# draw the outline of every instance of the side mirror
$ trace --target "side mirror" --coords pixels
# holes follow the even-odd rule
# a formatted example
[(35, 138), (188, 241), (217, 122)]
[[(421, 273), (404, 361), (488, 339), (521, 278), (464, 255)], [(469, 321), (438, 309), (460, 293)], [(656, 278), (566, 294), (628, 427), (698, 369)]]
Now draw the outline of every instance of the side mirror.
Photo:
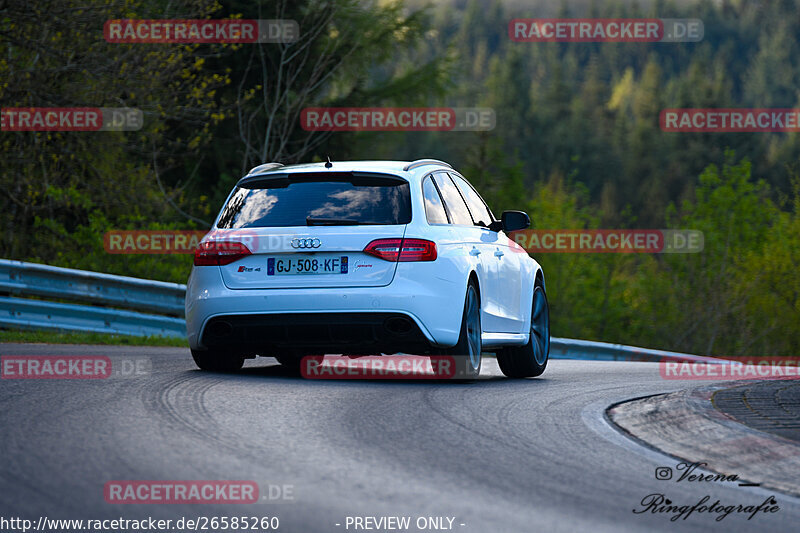
[(502, 228), (505, 232), (509, 232), (526, 229), (530, 226), (531, 222), (528, 214), (522, 211), (515, 211), (504, 211), (501, 216)]

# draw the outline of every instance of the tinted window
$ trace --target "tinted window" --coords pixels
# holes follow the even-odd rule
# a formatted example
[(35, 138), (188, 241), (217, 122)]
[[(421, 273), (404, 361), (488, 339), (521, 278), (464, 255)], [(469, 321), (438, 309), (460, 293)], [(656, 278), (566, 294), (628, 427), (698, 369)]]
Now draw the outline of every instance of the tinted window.
[(457, 189), (447, 174), (443, 173), (435, 173), (434, 177), (441, 193), (453, 224), (468, 225), (474, 225), (466, 205)]
[(424, 180), (423, 187), (423, 194), (427, 221), (432, 224), (448, 224), (448, 219), (441, 198), (432, 179), (429, 177)]
[(308, 179), (298, 175), (293, 175), (289, 178), (271, 181), (266, 180), (256, 184), (256, 188), (237, 188), (224, 208), (218, 223), (218, 228), (235, 228), (350, 224), (379, 224), (392, 225), (410, 223), (411, 217), (409, 186), (407, 182), (383, 179), (371, 180), (359, 177), (356, 184), (343, 180)]
[(458, 176), (451, 174), (458, 187), (466, 201), (476, 225), (488, 226), (492, 221), (492, 217), (488, 208), (482, 199), (472, 187), (464, 180)]

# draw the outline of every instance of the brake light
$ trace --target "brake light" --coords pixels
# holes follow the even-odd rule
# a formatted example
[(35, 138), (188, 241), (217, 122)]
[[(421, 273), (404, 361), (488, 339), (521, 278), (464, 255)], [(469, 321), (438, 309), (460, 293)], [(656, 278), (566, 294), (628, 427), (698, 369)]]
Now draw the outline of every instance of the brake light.
[(216, 241), (207, 241), (199, 244), (195, 251), (194, 262), (194, 266), (222, 266), (227, 265), (253, 253), (242, 243), (238, 242)]
[(437, 257), (437, 250), (435, 242), (422, 239), (380, 239), (372, 241), (364, 248), (363, 252), (376, 257), (388, 261), (397, 262), (434, 261)]

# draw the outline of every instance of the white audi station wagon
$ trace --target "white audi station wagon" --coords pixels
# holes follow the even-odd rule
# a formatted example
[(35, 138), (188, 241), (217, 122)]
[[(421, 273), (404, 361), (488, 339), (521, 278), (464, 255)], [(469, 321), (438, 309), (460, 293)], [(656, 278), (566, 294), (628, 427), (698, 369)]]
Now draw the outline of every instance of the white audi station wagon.
[(236, 371), (248, 357), (270, 356), (296, 371), (303, 356), (328, 354), (367, 355), (391, 354), (454, 355), (466, 360), (459, 377), (473, 380), (480, 373), (482, 352), (494, 352), (503, 374), (516, 378), (538, 376), (545, 370), (549, 351), (549, 313), (542, 267), (506, 234), (530, 226), (527, 213), (506, 210), (498, 221), (476, 190), (446, 162), (427, 159), (410, 162), (380, 161), (331, 162), (285, 166), (274, 162), (255, 167), (235, 185), (210, 231), (197, 248), (185, 301), (188, 339), (195, 362), (203, 370)]

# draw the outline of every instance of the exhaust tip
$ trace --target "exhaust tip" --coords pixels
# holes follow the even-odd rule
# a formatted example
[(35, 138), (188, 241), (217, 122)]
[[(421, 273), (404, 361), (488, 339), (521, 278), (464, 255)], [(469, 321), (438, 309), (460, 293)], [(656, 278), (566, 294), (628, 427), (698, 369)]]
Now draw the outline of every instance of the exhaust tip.
[(409, 319), (402, 317), (392, 317), (385, 320), (384, 326), (388, 331), (394, 334), (401, 335), (407, 334), (411, 332), (413, 328), (413, 325)]
[(225, 321), (216, 321), (208, 326), (208, 333), (212, 336), (217, 338), (221, 338), (229, 336), (233, 333), (233, 326), (229, 322)]

